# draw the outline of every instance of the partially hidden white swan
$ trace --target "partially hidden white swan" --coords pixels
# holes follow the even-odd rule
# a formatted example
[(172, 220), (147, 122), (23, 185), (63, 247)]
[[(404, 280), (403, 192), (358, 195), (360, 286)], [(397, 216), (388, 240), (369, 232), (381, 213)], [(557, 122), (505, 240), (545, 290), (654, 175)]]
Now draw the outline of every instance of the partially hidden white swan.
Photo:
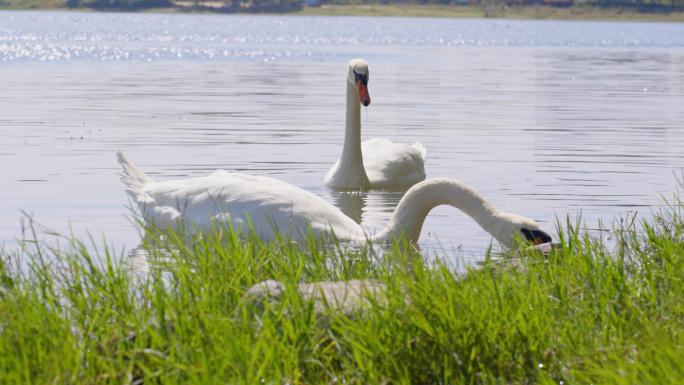
[(444, 204), (456, 207), (471, 217), (485, 230), (507, 247), (512, 247), (517, 236), (536, 244), (551, 242), (551, 237), (541, 229), (535, 221), (524, 217), (503, 212), (492, 205), (473, 189), (461, 182), (446, 178), (431, 179), (414, 185), (402, 198), (385, 229), (374, 235), (366, 233), (362, 227), (331, 204), (314, 194), (273, 178), (235, 173), (218, 170), (208, 176), (182, 180), (154, 182), (126, 159), (119, 151), (116, 156), (123, 168), (121, 179), (127, 186), (126, 191), (137, 205), (145, 221), (157, 228), (177, 230), (183, 228), (205, 232), (213, 232), (216, 225), (229, 224), (235, 229), (249, 229), (250, 224), (262, 239), (273, 239), (278, 232), (299, 241), (311, 233), (316, 237), (335, 237), (342, 242), (365, 242), (369, 240), (385, 244), (404, 236), (412, 242), (417, 242), (425, 219), (432, 208)]
[(360, 103), (367, 107), (370, 103), (370, 97), (368, 91), (369, 72), (367, 63), (361, 59), (354, 59), (348, 64), (346, 99), (346, 122), (344, 142), (341, 156), (329, 171), (324, 179), (325, 185), (332, 188), (360, 190), (379, 189), (405, 189), (425, 179), (424, 163), (426, 158), (426, 150), (420, 141), (410, 146), (405, 144), (394, 143), (390, 140), (377, 138), (361, 142), (361, 122)]

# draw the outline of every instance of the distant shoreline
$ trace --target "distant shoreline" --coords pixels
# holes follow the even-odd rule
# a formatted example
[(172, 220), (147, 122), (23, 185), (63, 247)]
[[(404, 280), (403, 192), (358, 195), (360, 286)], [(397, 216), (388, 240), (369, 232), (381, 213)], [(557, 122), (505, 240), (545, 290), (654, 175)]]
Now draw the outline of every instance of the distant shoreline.
[(355, 16), (443, 17), (454, 18), (487, 18), (562, 20), (608, 21), (641, 21), (664, 22), (684, 22), (684, 12), (658, 13), (645, 13), (639, 12), (635, 9), (615, 7), (611, 8), (583, 5), (571, 7), (556, 7), (548, 5), (542, 5), (536, 13), (534, 5), (524, 6), (512, 6), (505, 9), (503, 3), (489, 11), (486, 17), (484, 7), (463, 5), (425, 5), (399, 4), (397, 5), (326, 5), (319, 7), (306, 7), (300, 11), (292, 14), (304, 15)]
[[(604, 21), (684, 22), (684, 12), (640, 12), (635, 8), (612, 7), (607, 8), (587, 5), (579, 5), (571, 7), (556, 7), (542, 4), (537, 11), (533, 5), (522, 6), (518, 5), (506, 7), (502, 4), (487, 10), (482, 6), (464, 5), (438, 5), (392, 4), (385, 5), (369, 4), (358, 4), (356, 5), (327, 5), (312, 7), (306, 6), (299, 10), (286, 12), (240, 12), (236, 13), (224, 12), (230, 14), (261, 14), (325, 16), (367, 16), (390, 17), (428, 17), (451, 18), (477, 18), (563, 20)], [(140, 9), (119, 9), (67, 8), (64, 1), (46, 0), (12, 0), (0, 2), (0, 10), (67, 10), (91, 12), (95, 11), (118, 12), (186, 13), (224, 13), (222, 8), (226, 3), (222, 1), (175, 1), (176, 7)]]

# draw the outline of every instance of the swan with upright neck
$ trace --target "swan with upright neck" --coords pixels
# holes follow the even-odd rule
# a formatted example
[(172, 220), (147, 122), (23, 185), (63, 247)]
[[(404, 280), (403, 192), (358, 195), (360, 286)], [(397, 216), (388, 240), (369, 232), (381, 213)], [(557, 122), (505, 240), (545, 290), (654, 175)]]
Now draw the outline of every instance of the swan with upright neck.
[(398, 238), (405, 237), (412, 242), (417, 242), (425, 219), (433, 207), (446, 204), (459, 209), (471, 217), (485, 230), (506, 247), (513, 247), (516, 237), (536, 244), (549, 242), (551, 238), (531, 219), (504, 212), (495, 207), (473, 189), (462, 182), (446, 178), (438, 178), (420, 182), (409, 189), (398, 205), (385, 229), (374, 235), (366, 233), (362, 227), (331, 204), (314, 194), (273, 178), (235, 173), (218, 170), (208, 176), (182, 180), (155, 182), (135, 167), (122, 153), (118, 151), (117, 158), (123, 169), (120, 180), (127, 185), (126, 191), (137, 205), (144, 220), (156, 228), (177, 230), (181, 228), (211, 233), (217, 225), (227, 224), (236, 229), (252, 227), (262, 239), (272, 239), (279, 233), (290, 236), (296, 240), (305, 238), (312, 234), (316, 237), (333, 237), (344, 242), (364, 242), (368, 240), (381, 243), (389, 243)]
[(426, 156), (426, 150), (420, 141), (412, 145), (394, 143), (390, 140), (378, 138), (361, 142), (361, 130), (360, 105), (368, 106), (371, 100), (368, 91), (369, 72), (367, 63), (361, 59), (354, 59), (348, 64), (346, 98), (346, 118), (344, 142), (341, 156), (329, 171), (324, 179), (325, 185), (332, 188), (357, 190), (382, 189), (405, 189), (425, 179), (424, 163)]

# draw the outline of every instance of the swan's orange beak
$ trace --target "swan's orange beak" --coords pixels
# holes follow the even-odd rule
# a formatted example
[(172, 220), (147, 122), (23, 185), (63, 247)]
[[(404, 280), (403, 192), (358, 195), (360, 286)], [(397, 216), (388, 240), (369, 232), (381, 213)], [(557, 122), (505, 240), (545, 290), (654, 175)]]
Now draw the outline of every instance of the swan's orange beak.
[(539, 236), (535, 238), (534, 243), (535, 246), (538, 245), (545, 243), (543, 239)]
[(360, 102), (362, 104), (365, 106), (369, 105), (371, 101), (368, 91), (367, 85), (364, 85), (361, 80), (358, 80), (356, 84), (359, 96)]

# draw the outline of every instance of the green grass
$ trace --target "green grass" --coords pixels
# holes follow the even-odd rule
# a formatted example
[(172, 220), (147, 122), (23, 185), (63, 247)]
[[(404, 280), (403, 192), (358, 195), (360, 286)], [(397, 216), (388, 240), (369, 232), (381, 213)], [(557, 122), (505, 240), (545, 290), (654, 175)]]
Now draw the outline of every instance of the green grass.
[[(411, 384), (496, 383), (593, 384), (678, 383), (684, 376), (684, 354), (682, 347), (684, 282), (684, 224), (679, 200), (651, 219), (642, 223), (638, 232), (632, 224), (616, 231), (619, 247), (609, 251), (599, 241), (575, 230), (559, 230), (561, 247), (546, 258), (537, 253), (524, 253), (520, 268), (478, 268), (459, 276), (438, 260), (427, 261), (400, 243), (379, 254), (377, 247), (346, 248), (340, 245), (324, 246), (314, 242), (294, 243), (284, 239), (266, 243), (253, 236), (243, 239), (228, 230), (217, 236), (189, 238), (171, 234), (160, 240), (149, 234), (143, 244), (150, 251), (150, 274), (132, 272), (123, 256), (109, 251), (97, 257), (78, 241), (64, 238), (70, 243), (54, 249), (41, 242), (25, 242), (23, 252), (2, 254), (0, 269), (0, 384), (203, 384), (392, 383)], [(302, 300), (296, 292), (296, 283), (374, 278), (388, 283), (388, 292), (351, 316), (332, 310), (316, 315), (311, 302)], [(262, 313), (242, 297), (249, 287), (266, 279), (278, 279), (288, 287), (280, 302), (268, 304)]]

